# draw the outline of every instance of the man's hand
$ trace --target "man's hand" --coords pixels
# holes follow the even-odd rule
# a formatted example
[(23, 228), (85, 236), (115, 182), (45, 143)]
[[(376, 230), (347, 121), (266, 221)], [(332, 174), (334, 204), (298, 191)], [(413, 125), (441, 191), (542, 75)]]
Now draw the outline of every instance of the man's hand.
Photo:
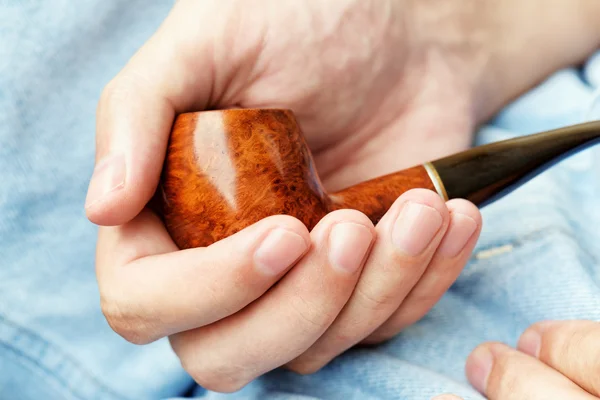
[(600, 399), (600, 323), (589, 321), (554, 321), (534, 324), (520, 337), (517, 351), (501, 343), (487, 343), (480, 346), (472, 353), (467, 362), (467, 375), (473, 386), (490, 399), (515, 400), (529, 399), (534, 400), (558, 399), (581, 400)]
[(376, 227), (358, 211), (344, 210), (328, 214), (312, 232), (291, 216), (270, 217), (210, 247), (179, 251), (156, 216), (145, 207), (157, 186), (172, 122), (176, 113), (213, 108), (240, 107), (275, 107), (292, 109), (300, 122), (326, 188), (331, 191), (467, 147), (475, 124), (517, 92), (515, 88), (492, 97), (487, 60), (497, 54), (495, 46), (488, 46), (488, 20), (477, 21), (476, 1), (351, 0), (284, 2), (277, 0), (180, 0), (158, 31), (105, 88), (98, 108), (96, 168), (89, 188), (86, 209), (89, 220), (101, 225), (97, 250), (97, 271), (103, 310), (112, 328), (131, 342), (142, 344), (168, 336), (185, 369), (204, 387), (220, 391), (236, 390), (263, 373), (283, 365), (302, 374), (316, 371), (345, 350), (361, 342), (376, 343), (387, 339), (422, 317), (452, 284), (468, 260), (482, 227), (479, 211), (467, 201), (444, 202), (432, 192), (417, 189), (401, 196)]

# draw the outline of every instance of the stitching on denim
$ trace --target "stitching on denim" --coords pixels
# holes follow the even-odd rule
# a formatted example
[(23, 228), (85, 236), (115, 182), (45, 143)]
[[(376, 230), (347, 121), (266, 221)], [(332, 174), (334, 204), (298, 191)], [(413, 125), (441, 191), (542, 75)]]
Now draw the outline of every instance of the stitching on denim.
[[(536, 230), (522, 236), (510, 240), (494, 243), (486, 247), (483, 247), (474, 252), (470, 260), (475, 261), (492, 258), (493, 257), (488, 257), (478, 258), (478, 254), (488, 252), (495, 252), (495, 250), (503, 248), (510, 248), (510, 251), (496, 251), (495, 256), (503, 255), (515, 250), (526, 245), (528, 243), (550, 235), (560, 234), (571, 238), (576, 241), (576, 239), (569, 230), (556, 226), (551, 226)], [(579, 247), (580, 250), (595, 263), (599, 263), (596, 256), (588, 251), (585, 247)]]
[[(46, 355), (49, 351), (53, 352), (55, 357), (61, 361), (60, 365), (66, 365), (80, 373), (82, 379), (86, 380), (89, 384), (112, 398), (120, 400), (130, 400), (116, 392), (99, 380), (96, 376), (86, 369), (77, 361), (65, 353), (57, 346), (44, 339), (34, 332), (17, 324), (12, 321), (7, 319), (5, 315), (0, 315), (0, 324), (17, 331), (18, 335), (14, 335), (15, 338), (19, 335), (27, 335), (31, 341), (41, 344), (43, 347), (41, 354)], [(32, 356), (25, 351), (9, 341), (7, 337), (0, 337), (0, 344), (8, 349), (12, 350), (15, 354), (27, 360), (54, 379), (70, 393), (79, 398), (85, 399), (73, 389), (79, 386), (70, 381), (70, 378), (63, 373), (58, 373), (52, 369), (37, 357)]]
[(512, 244), (507, 244), (505, 245), (497, 246), (485, 249), (479, 251), (474, 254), (474, 258), (481, 260), (488, 259), (513, 251), (514, 247)]

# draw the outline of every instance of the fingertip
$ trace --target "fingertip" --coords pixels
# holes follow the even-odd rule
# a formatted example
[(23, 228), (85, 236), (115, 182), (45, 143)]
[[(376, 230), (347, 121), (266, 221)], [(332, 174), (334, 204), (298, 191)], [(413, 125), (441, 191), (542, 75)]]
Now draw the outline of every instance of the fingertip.
[(311, 241), (310, 237), (310, 233), (306, 225), (301, 221), (299, 219), (289, 215), (273, 215), (262, 219), (255, 224), (252, 229), (265, 230), (269, 230), (277, 228), (281, 228), (294, 233), (303, 238), (307, 245), (310, 245)]
[[(285, 248), (298, 250), (298, 253), (305, 254), (311, 246), (311, 239), (309, 231), (305, 224), (295, 217), (287, 215), (274, 215), (262, 219), (229, 236), (210, 245), (209, 248), (218, 253), (223, 252), (231, 252), (230, 248), (235, 248), (238, 252), (250, 255), (258, 253), (259, 260), (265, 258), (266, 254), (270, 254), (269, 258), (281, 259), (284, 258)], [(261, 244), (266, 247), (260, 248)], [(292, 241), (292, 236), (296, 237)]]
[(446, 202), (447, 207), (450, 213), (456, 213), (461, 214), (467, 216), (473, 220), (478, 226), (482, 226), (482, 217), (480, 209), (471, 202), (467, 200), (463, 199), (452, 199)]
[(378, 230), (385, 235), (389, 235), (390, 242), (400, 255), (412, 258), (432, 255), (447, 229), (449, 222), (449, 212), (444, 202), (435, 192), (425, 189), (413, 189), (406, 192), (397, 199), (378, 225)]
[(119, 218), (115, 218), (115, 216), (110, 212), (111, 208), (109, 205), (99, 203), (85, 208), (86, 217), (90, 222), (99, 226), (117, 226), (122, 224)]
[(342, 222), (351, 222), (363, 225), (370, 230), (374, 230), (374, 225), (372, 221), (362, 212), (354, 209), (339, 209), (331, 212), (322, 218), (316, 226), (331, 225)]
[(400, 206), (404, 203), (409, 202), (413, 202), (428, 206), (437, 210), (445, 221), (448, 221), (449, 214), (447, 206), (443, 199), (435, 192), (431, 190), (419, 188), (415, 188), (403, 193), (397, 200), (393, 206)]
[(281, 215), (275, 215), (269, 216), (263, 219), (260, 223), (275, 225), (294, 231), (302, 236), (309, 235), (309, 231), (306, 225), (296, 217), (289, 215), (279, 214)]
[[(147, 195), (143, 189), (128, 187), (124, 184), (117, 188), (106, 193), (99, 199), (95, 199), (89, 194), (92, 189), (89, 189), (85, 207), (85, 214), (89, 221), (100, 226), (119, 226), (131, 221), (143, 210), (148, 203), (146, 199), (151, 196)], [(91, 181), (90, 186), (95, 184)]]
[(122, 225), (134, 218), (128, 218), (127, 213), (123, 213), (123, 210), (118, 207), (120, 196), (116, 195), (110, 195), (106, 198), (90, 205), (86, 205), (85, 210), (86, 216), (89, 221), (100, 226), (115, 226)]
[(370, 219), (363, 213), (357, 210), (351, 209), (341, 209), (330, 212), (322, 218), (311, 231), (310, 236), (312, 241), (318, 243), (323, 243), (332, 232), (333, 228), (341, 224), (356, 224), (364, 228), (364, 230), (369, 232), (372, 237), (376, 237), (376, 233), (374, 225)]
[(481, 231), (481, 218), (478, 210), (471, 204), (467, 202), (459, 201), (450, 203), (448, 205), (450, 216), (450, 223), (447, 231), (438, 249), (439, 253), (445, 257), (452, 259), (464, 255), (466, 251), (471, 251)]
[(486, 392), (487, 382), (493, 366), (494, 358), (489, 343), (485, 343), (476, 347), (468, 356), (465, 367), (465, 372), (468, 379), (472, 386), (482, 394)]

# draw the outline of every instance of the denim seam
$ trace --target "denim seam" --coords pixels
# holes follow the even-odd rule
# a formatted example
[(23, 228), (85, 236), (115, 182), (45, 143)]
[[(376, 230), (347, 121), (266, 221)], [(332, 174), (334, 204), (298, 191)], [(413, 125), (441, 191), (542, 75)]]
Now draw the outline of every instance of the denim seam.
[[(0, 345), (11, 351), (18, 357), (23, 359), (22, 364), (26, 364), (26, 359), (32, 367), (35, 366), (49, 377), (53, 377), (56, 382), (67, 391), (78, 398), (87, 399), (82, 391), (75, 389), (83, 387), (95, 392), (100, 392), (116, 400), (128, 400), (103, 383), (95, 376), (57, 346), (44, 339), (30, 330), (19, 325), (13, 321), (7, 319), (5, 315), (0, 315)], [(55, 361), (54, 365), (59, 371), (53, 370), (53, 366), (49, 364), (47, 359), (51, 356)], [(73, 382), (73, 371), (79, 372), (78, 382)], [(28, 345), (16, 344), (23, 338), (27, 339), (22, 341)]]
[[(487, 245), (476, 249), (471, 257), (471, 261), (478, 262), (477, 255), (479, 253), (507, 246), (511, 246), (511, 252), (526, 245), (529, 243), (539, 241), (549, 236), (559, 234), (575, 239), (575, 237), (566, 229), (556, 226), (549, 226), (542, 229), (538, 229), (510, 240), (500, 240), (488, 243)], [(585, 251), (586, 256), (590, 257), (593, 260), (597, 259), (594, 255), (584, 249), (580, 249)]]

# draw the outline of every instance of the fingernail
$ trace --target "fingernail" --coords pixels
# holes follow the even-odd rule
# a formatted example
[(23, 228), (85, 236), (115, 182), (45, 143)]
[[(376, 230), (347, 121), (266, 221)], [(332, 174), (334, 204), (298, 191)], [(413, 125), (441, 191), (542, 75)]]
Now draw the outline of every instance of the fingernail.
[(484, 394), (487, 386), (487, 382), (493, 366), (494, 358), (490, 350), (485, 346), (480, 346), (474, 350), (468, 359), (468, 363), (467, 368), (469, 381), (480, 393)]
[(341, 272), (350, 273), (354, 273), (362, 264), (373, 239), (373, 234), (366, 226), (355, 223), (338, 223), (331, 228), (329, 247), (329, 260), (333, 268)]
[(423, 252), (436, 235), (442, 225), (443, 221), (441, 214), (435, 208), (412, 202), (408, 202), (403, 207), (395, 223), (392, 233), (392, 242), (398, 249), (410, 256), (416, 256)]
[(535, 328), (531, 328), (526, 330), (520, 338), (517, 347), (517, 349), (523, 352), (536, 358), (538, 358), (541, 345), (541, 335)]
[(283, 228), (276, 228), (268, 234), (256, 251), (254, 256), (255, 264), (262, 272), (270, 276), (279, 275), (295, 263), (308, 249), (308, 245), (305, 239), (296, 233)]
[(125, 186), (125, 159), (123, 155), (117, 155), (115, 156), (111, 156), (99, 162), (96, 166), (93, 173), (88, 190), (85, 207), (87, 208), (101, 200), (110, 193)]
[(473, 235), (477, 228), (477, 223), (470, 217), (466, 215), (458, 213), (453, 213), (450, 223), (450, 225), (438, 250), (441, 254), (447, 257), (455, 257), (463, 250), (469, 240)]

